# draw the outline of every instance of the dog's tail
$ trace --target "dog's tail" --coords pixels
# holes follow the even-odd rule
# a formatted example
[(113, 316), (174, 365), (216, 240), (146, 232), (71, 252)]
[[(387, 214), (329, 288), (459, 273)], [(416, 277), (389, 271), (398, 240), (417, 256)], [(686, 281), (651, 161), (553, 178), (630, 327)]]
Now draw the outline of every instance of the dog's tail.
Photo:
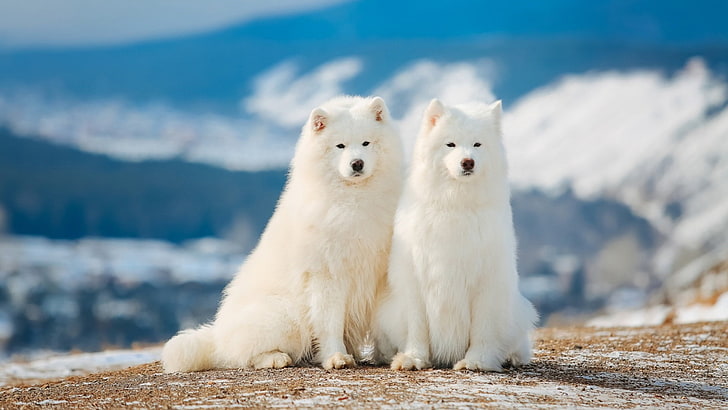
[(205, 370), (210, 369), (214, 367), (214, 354), (215, 348), (213, 330), (212, 325), (204, 325), (196, 329), (189, 329), (180, 332), (169, 340), (165, 345), (162, 352), (162, 360), (163, 368), (166, 373), (177, 372), (185, 372)]
[(527, 318), (528, 328), (529, 332), (533, 330), (538, 323), (540, 318), (538, 313), (533, 304), (529, 300), (522, 296), (520, 305), (521, 313), (522, 317)]
[(515, 341), (512, 347), (512, 351), (507, 358), (511, 363), (512, 366), (517, 367), (530, 363), (533, 355), (533, 343), (531, 339), (531, 334), (539, 320), (539, 315), (531, 302), (521, 295), (520, 300), (516, 308), (518, 325), (515, 329)]

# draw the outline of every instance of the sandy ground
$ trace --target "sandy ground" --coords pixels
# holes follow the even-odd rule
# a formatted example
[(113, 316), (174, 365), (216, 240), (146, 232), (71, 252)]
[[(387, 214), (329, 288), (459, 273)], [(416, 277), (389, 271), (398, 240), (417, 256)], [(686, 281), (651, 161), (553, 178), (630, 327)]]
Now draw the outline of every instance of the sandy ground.
[(163, 375), (159, 362), (155, 362), (117, 371), (70, 377), (51, 382), (0, 387), (0, 408), (117, 408), (282, 407), (313, 408), (330, 407), (391, 408), (536, 407), (624, 408), (649, 407), (728, 408), (728, 321), (696, 324), (638, 328), (547, 328), (538, 330), (535, 336), (537, 350), (534, 362), (526, 367), (500, 374), (445, 370), (395, 372), (385, 368), (368, 367), (331, 371), (314, 368), (293, 368), (277, 370), (233, 370)]

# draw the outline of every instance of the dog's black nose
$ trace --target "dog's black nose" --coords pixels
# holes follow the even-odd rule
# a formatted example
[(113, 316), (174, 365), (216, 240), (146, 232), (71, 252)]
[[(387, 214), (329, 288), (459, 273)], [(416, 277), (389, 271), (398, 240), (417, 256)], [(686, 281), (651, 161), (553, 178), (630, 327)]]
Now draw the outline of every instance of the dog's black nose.
[(461, 166), (463, 170), (468, 171), (472, 171), (475, 163), (474, 160), (470, 158), (466, 158), (461, 161)]
[(364, 166), (364, 161), (360, 159), (356, 159), (352, 161), (351, 161), (350, 165), (355, 172), (361, 172)]

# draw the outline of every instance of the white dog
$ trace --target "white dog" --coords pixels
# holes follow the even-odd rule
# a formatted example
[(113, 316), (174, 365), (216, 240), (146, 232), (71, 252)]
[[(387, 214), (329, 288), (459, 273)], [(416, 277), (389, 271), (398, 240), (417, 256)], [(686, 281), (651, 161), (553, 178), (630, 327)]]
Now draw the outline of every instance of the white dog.
[(506, 162), (501, 133), (501, 101), (490, 105), (475, 103), (447, 108), (439, 100), (433, 100), (427, 109), (415, 147), (411, 170), (396, 216), (387, 287), (377, 314), (377, 345), (382, 359), (386, 360), (399, 351), (390, 364), (393, 369), (419, 369), (431, 366), (500, 372), (505, 361), (517, 366), (530, 362), (532, 350), (529, 334), (537, 320), (535, 308), (519, 293), (516, 263), (516, 240), (512, 220)]
[(391, 240), (393, 219), (401, 187), (401, 146), (385, 103), (381, 98), (339, 97), (313, 110), (302, 131), (291, 166), (288, 182), (276, 209), (258, 244), (227, 288), (214, 322), (194, 330), (183, 331), (168, 341), (161, 354), (165, 372), (200, 370), (214, 368), (280, 368), (309, 360), (328, 369), (354, 366), (372, 324), (375, 295), (384, 284)]

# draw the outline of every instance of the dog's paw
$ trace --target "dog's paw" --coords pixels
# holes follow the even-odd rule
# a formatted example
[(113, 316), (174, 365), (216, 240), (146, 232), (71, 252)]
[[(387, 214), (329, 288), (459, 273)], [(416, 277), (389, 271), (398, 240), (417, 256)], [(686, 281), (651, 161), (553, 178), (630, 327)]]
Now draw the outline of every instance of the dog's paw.
[(519, 349), (509, 355), (506, 359), (507, 364), (513, 368), (517, 368), (521, 367), (530, 363), (532, 359), (532, 350), (531, 346), (530, 341), (526, 341)]
[(524, 357), (519, 354), (512, 354), (506, 359), (505, 366), (510, 367), (516, 369), (521, 367), (530, 363), (532, 357), (528, 356)]
[(255, 369), (278, 368), (282, 368), (290, 366), (294, 363), (291, 358), (287, 353), (285, 353), (278, 351), (273, 351), (271, 352), (261, 353), (254, 358), (252, 364)]
[(398, 353), (393, 359), (391, 365), (391, 370), (419, 370), (430, 367), (429, 363), (424, 359), (403, 353)]
[(356, 363), (352, 355), (347, 354), (343, 354), (337, 351), (322, 363), (322, 367), (327, 370), (336, 369), (348, 368), (355, 367)]
[(502, 365), (496, 360), (474, 360), (466, 358), (459, 361), (453, 366), (453, 370), (463, 370), (482, 371), (503, 372)]

